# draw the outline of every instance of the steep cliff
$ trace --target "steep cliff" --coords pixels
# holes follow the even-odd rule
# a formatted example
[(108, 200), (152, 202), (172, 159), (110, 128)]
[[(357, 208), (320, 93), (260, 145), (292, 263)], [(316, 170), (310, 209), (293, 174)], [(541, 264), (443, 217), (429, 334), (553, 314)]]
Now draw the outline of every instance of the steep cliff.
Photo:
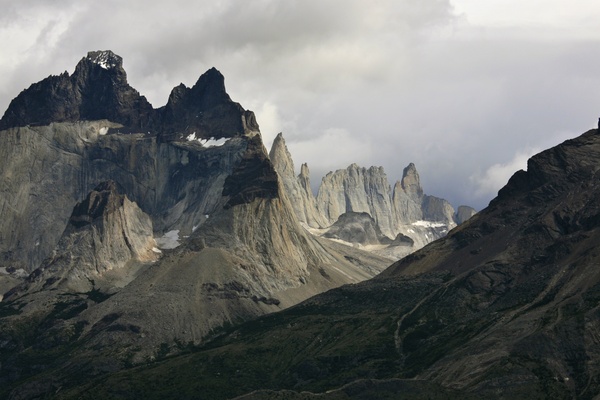
[(395, 236), (394, 217), (392, 213), (390, 187), (385, 173), (381, 167), (371, 167), (367, 169), (352, 163), (346, 170), (339, 170), (328, 174), (323, 178), (316, 197), (318, 207), (331, 225), (345, 212), (365, 212), (371, 215), (384, 234), (391, 238)]
[(420, 182), (420, 178), (418, 173), (414, 164), (410, 163), (403, 171), (402, 179), (395, 183), (393, 191), (393, 204), (395, 213), (398, 217), (401, 223), (407, 224), (424, 219), (422, 207), (422, 201), (424, 194)]
[(4, 265), (32, 271), (54, 249), (67, 223), (73, 207), (100, 182), (113, 180), (128, 198), (137, 203), (142, 210), (152, 218), (156, 235), (178, 229), (181, 235), (188, 235), (221, 205), (224, 182), (242, 160), (250, 139), (244, 136), (233, 138), (220, 147), (204, 147), (197, 141), (162, 142), (157, 136), (141, 134), (105, 134), (109, 128), (117, 125), (108, 121), (84, 121), (72, 123), (53, 123), (47, 126), (11, 128), (1, 133), (0, 166), (0, 211), (4, 223), (0, 225), (0, 257)]
[(288, 197), (299, 221), (309, 227), (320, 228), (324, 228), (330, 225), (323, 216), (317, 209), (316, 201), (310, 185), (310, 178), (307, 164), (302, 165), (300, 174), (296, 176), (292, 157), (287, 148), (283, 135), (279, 133), (273, 143), (269, 155), (272, 162), (283, 183)]

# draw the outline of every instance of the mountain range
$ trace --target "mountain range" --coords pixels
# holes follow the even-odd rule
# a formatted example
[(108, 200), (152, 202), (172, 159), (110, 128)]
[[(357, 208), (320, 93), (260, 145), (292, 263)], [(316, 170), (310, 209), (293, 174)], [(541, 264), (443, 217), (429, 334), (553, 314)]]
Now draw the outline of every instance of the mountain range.
[[(182, 84), (173, 89), (166, 106), (155, 109), (128, 84), (121, 58), (110, 51), (88, 52), (72, 73), (47, 78), (18, 94), (0, 121), (0, 284), (5, 296), (0, 303), (0, 397), (9, 399), (186, 398), (228, 399), (507, 398), (598, 398), (600, 394), (600, 276), (598, 272), (600, 136), (596, 128), (529, 159), (527, 171), (517, 172), (487, 208), (475, 214), (463, 206), (456, 213), (446, 201), (423, 194), (416, 167), (409, 163), (400, 182), (391, 187), (382, 168), (353, 165), (325, 176), (316, 197), (311, 190), (308, 167), (303, 165), (298, 176), (281, 134), (267, 155), (255, 117), (227, 96), (222, 75), (214, 68), (203, 74), (191, 89)], [(397, 248), (406, 251), (404, 258), (392, 263)], [(417, 230), (440, 239), (427, 242)]]
[(449, 230), (473, 216), (476, 212), (472, 207), (460, 206), (456, 212), (449, 202), (440, 198), (424, 194), (415, 165), (411, 163), (404, 169), (402, 179), (394, 184), (392, 189), (382, 166), (366, 168), (353, 164), (344, 169), (328, 173), (322, 180), (316, 196), (312, 192), (308, 164), (302, 164), (300, 174), (296, 176), (293, 159), (286, 145), (282, 132), (275, 138), (269, 154), (271, 160), (282, 181), (297, 217), (301, 224), (312, 233), (358, 247), (395, 260), (404, 257), (434, 240), (444, 236)]

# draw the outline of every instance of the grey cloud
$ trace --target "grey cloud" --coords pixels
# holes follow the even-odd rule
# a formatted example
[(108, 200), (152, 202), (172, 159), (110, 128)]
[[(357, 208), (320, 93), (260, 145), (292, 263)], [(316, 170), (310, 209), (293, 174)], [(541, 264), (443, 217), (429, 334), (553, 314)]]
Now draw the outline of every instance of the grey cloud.
[[(325, 0), (185, 1), (166, 2), (134, 0), (130, 1), (78, 2), (64, 0), (59, 6), (69, 12), (68, 27), (57, 40), (50, 25), (35, 27), (39, 43), (18, 56), (18, 62), (8, 68), (0, 62), (0, 104), (4, 109), (11, 97), (36, 80), (71, 69), (88, 50), (111, 49), (122, 56), (131, 83), (156, 106), (165, 104), (170, 89), (182, 82), (190, 87), (205, 70), (215, 65), (225, 75), (227, 88), (233, 99), (255, 111), (267, 142), (281, 129), (297, 163), (308, 162), (316, 184), (329, 169), (344, 168), (351, 162), (384, 166), (391, 180), (399, 179), (405, 165), (415, 161), (426, 191), (458, 203), (483, 208), (491, 196), (473, 176), (497, 178), (498, 166), (512, 167), (515, 156), (531, 148), (546, 148), (587, 129), (596, 122), (599, 57), (596, 53), (597, 42), (556, 37), (555, 33), (473, 28), (454, 15), (450, 1), (379, 0), (367, 3), (360, 0)], [(28, 10), (50, 10), (56, 4), (39, 0), (11, 9), (13, 23), (26, 29), (25, 16)], [(324, 157), (323, 146), (332, 148)]]

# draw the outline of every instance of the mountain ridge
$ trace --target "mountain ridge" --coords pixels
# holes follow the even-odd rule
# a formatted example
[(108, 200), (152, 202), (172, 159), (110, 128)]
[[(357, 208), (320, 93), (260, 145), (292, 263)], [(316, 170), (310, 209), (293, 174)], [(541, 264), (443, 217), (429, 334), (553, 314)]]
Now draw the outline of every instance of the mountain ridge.
[(136, 90), (129, 85), (122, 58), (111, 51), (91, 51), (80, 60), (71, 75), (65, 72), (57, 76), (51, 76), (31, 85), (12, 100), (0, 121), (0, 130), (17, 127), (47, 125), (53, 122), (66, 122), (107, 120), (123, 126), (114, 128), (121, 133), (151, 133), (167, 141), (184, 138), (193, 133), (199, 138), (227, 138), (259, 131), (253, 112), (244, 110), (239, 103), (233, 102), (225, 90), (223, 75), (214, 67), (205, 72), (190, 89), (181, 83), (171, 91), (166, 105), (156, 109)]

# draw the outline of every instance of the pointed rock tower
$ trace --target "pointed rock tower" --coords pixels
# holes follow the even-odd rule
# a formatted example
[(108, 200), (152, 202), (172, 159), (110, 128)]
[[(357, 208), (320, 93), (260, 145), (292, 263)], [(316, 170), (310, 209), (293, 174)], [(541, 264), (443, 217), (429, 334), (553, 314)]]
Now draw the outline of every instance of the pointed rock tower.
[(330, 225), (317, 210), (316, 201), (311, 188), (308, 166), (303, 164), (299, 175), (295, 177), (294, 166), (292, 157), (287, 148), (282, 133), (279, 133), (275, 139), (271, 148), (269, 155), (275, 169), (281, 178), (287, 195), (298, 219), (301, 223), (309, 227), (318, 228), (323, 228)]

